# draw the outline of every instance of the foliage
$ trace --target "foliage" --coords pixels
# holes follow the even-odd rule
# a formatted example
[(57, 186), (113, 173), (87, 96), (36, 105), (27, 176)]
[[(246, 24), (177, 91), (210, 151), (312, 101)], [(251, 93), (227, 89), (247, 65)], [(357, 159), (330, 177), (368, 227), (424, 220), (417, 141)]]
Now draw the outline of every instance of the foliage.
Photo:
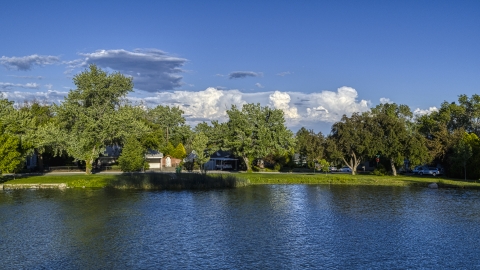
[(173, 156), (175, 149), (175, 148), (171, 142), (168, 142), (166, 146), (163, 149), (162, 147), (162, 151), (164, 155), (165, 156)]
[(318, 165), (321, 171), (327, 173), (329, 172), (329, 169), (330, 163), (324, 159), (322, 159), (318, 161)]
[(195, 152), (196, 158), (195, 156), (195, 161), (199, 166), (202, 172), (202, 173), (206, 174), (206, 169), (204, 165), (204, 164), (210, 160), (210, 156), (206, 154), (205, 150), (207, 146), (208, 142), (208, 137), (202, 132), (198, 132), (200, 133), (195, 134), (192, 144), (192, 147)]
[(330, 158), (335, 159), (341, 159), (352, 171), (352, 175), (356, 175), (357, 168), (361, 161), (376, 154), (378, 151), (378, 144), (373, 132), (374, 124), (368, 113), (358, 114), (360, 113), (355, 113), (350, 117), (344, 115), (340, 121), (335, 123), (332, 127), (332, 131), (326, 143)]
[(133, 137), (128, 137), (123, 147), (122, 152), (119, 158), (118, 157), (118, 162), (122, 171), (127, 172), (141, 171), (147, 164), (145, 160), (145, 150), (142, 145), (137, 139)]
[(263, 158), (270, 154), (276, 153), (281, 155), (287, 152), (294, 144), (292, 133), (285, 127), (285, 123), (283, 111), (266, 107), (261, 107), (260, 104), (245, 104), (240, 111), (234, 104), (227, 112), (229, 119), (225, 124), (216, 124), (216, 128), (223, 131), (223, 135), (222, 149), (231, 151), (237, 156), (242, 157), (248, 172), (251, 168), (252, 159)]
[(147, 114), (147, 118), (150, 123), (157, 125), (160, 130), (163, 130), (163, 138), (167, 145), (170, 141), (172, 144), (185, 143), (185, 138), (183, 135), (189, 130), (189, 126), (185, 126), (185, 120), (182, 115), (184, 112), (177, 107), (173, 107), (158, 105), (157, 107), (148, 110)]
[(370, 116), (373, 124), (371, 129), (376, 140), (375, 145), (378, 153), (385, 157), (389, 160), (393, 176), (397, 176), (396, 167), (404, 164), (404, 160), (408, 159), (413, 165), (424, 163), (428, 160), (428, 150), (425, 145), (425, 140), (413, 125), (411, 120), (413, 115), (408, 106), (385, 103), (379, 105), (372, 109)]
[(176, 158), (181, 159), (185, 158), (187, 155), (186, 151), (182, 143), (179, 143), (175, 148), (172, 153), (172, 157)]
[(23, 162), (23, 157), (20, 151), (20, 142), (19, 138), (9, 134), (1, 132), (2, 131), (0, 128), (0, 174), (5, 173), (15, 173), (19, 168), (19, 167)]
[(120, 143), (127, 137), (134, 133), (138, 136), (149, 130), (140, 120), (142, 109), (126, 105), (125, 97), (133, 88), (132, 78), (123, 75), (119, 73), (108, 74), (94, 65), (90, 65), (89, 69), (76, 75), (73, 80), (77, 88), (70, 91), (64, 102), (55, 108), (63, 132), (68, 135), (66, 149), (68, 153), (76, 159), (85, 161), (87, 175), (91, 172), (92, 164), (104, 150), (106, 146)]
[(315, 134), (313, 130), (308, 130), (303, 127), (296, 133), (295, 139), (296, 139), (295, 149), (297, 153), (299, 153), (301, 160), (306, 160), (308, 164), (313, 164), (315, 160), (321, 160), (324, 156), (324, 144), (325, 138), (321, 132)]

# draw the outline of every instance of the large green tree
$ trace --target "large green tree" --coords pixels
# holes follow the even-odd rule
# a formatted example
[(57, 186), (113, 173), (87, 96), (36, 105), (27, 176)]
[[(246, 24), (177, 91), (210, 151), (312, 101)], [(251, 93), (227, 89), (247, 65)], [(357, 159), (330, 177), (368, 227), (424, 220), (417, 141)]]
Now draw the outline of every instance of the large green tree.
[(361, 162), (375, 155), (379, 150), (376, 138), (374, 136), (374, 129), (375, 127), (369, 113), (355, 113), (350, 117), (344, 115), (340, 121), (333, 124), (331, 133), (327, 139), (327, 151), (331, 159), (339, 159), (343, 161), (345, 165), (351, 169), (352, 175), (356, 175), (357, 168)]
[(322, 132), (316, 133), (312, 130), (308, 130), (303, 127), (296, 133), (295, 139), (296, 137), (295, 151), (300, 155), (301, 159), (306, 160), (310, 167), (314, 166), (316, 161), (320, 160), (324, 158), (324, 149), (325, 139)]
[(140, 108), (128, 105), (125, 99), (127, 94), (132, 91), (133, 87), (132, 79), (119, 73), (108, 73), (100, 69), (95, 65), (90, 65), (88, 69), (76, 75), (73, 79), (76, 89), (70, 91), (64, 102), (55, 108), (62, 129), (68, 136), (66, 149), (68, 153), (76, 159), (85, 161), (87, 174), (91, 173), (92, 164), (104, 150), (106, 146), (115, 144), (134, 134), (138, 136), (149, 130), (141, 121), (142, 113)]
[(207, 148), (208, 142), (208, 138), (203, 132), (199, 132), (194, 135), (194, 137), (192, 142), (192, 146), (194, 153), (195, 151), (196, 158), (195, 156), (195, 161), (199, 166), (202, 173), (206, 174), (206, 169), (204, 165), (210, 160), (210, 155), (205, 151)]
[(428, 151), (425, 145), (424, 137), (418, 132), (412, 120), (413, 114), (407, 105), (398, 105), (394, 103), (385, 103), (377, 106), (371, 110), (371, 114), (373, 127), (372, 128), (373, 136), (376, 140), (375, 144), (378, 151), (382, 156), (387, 158), (390, 164), (393, 176), (397, 176), (396, 167), (404, 164), (405, 159), (411, 161), (415, 165), (425, 162), (429, 160)]
[(23, 162), (24, 158), (21, 152), (20, 145), (20, 139), (13, 135), (4, 132), (0, 126), (0, 174), (5, 173), (15, 173), (20, 167)]
[(148, 110), (147, 115), (147, 120), (157, 126), (159, 131), (160, 129), (163, 133), (162, 137), (166, 146), (170, 141), (173, 145), (177, 145), (179, 143), (185, 143), (186, 139), (190, 134), (190, 127), (185, 124), (185, 119), (183, 116), (183, 111), (177, 107), (174, 107), (158, 105), (157, 107)]
[(294, 141), (292, 132), (286, 128), (283, 111), (267, 107), (263, 107), (258, 104), (245, 104), (240, 111), (234, 104), (227, 112), (229, 119), (224, 125), (224, 127), (217, 127), (224, 132), (223, 149), (232, 151), (236, 155), (242, 158), (245, 163), (247, 170), (251, 170), (251, 163), (252, 159), (263, 158), (270, 154), (284, 154), (293, 147)]

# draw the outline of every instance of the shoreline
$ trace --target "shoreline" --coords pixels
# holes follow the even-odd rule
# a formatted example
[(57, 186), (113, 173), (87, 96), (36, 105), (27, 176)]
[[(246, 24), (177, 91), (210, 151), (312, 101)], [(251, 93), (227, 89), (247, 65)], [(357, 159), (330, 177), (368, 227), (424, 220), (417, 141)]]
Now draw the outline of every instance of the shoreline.
[[(390, 176), (335, 174), (293, 173), (245, 173), (212, 173), (204, 177), (199, 174), (191, 173), (182, 173), (178, 175), (171, 173), (145, 173), (123, 174), (98, 174), (88, 175), (75, 173), (73, 174), (23, 175), (14, 179), (8, 180), (0, 178), (0, 190), (18, 189), (87, 188), (104, 188), (109, 187), (127, 189), (182, 189), (186, 186), (191, 188), (194, 181), (195, 188), (206, 188), (217, 179), (234, 178), (239, 185), (233, 186), (280, 184), (307, 184), (330, 185), (373, 186), (400, 186), (423, 187), (428, 188), (430, 184), (435, 183), (441, 188), (476, 189), (480, 189), (480, 182), (473, 180), (467, 180), (449, 179), (441, 177), (412, 176), (408, 175)], [(215, 189), (223, 186), (215, 184)], [(226, 188), (233, 187), (230, 183)]]

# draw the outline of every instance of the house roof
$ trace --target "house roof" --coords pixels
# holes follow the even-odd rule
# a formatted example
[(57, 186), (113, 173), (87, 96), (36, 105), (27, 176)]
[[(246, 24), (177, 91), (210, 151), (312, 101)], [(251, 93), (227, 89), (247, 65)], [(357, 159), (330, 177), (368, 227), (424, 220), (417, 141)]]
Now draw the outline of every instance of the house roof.
[(160, 152), (156, 150), (151, 150), (150, 148), (147, 152), (147, 155), (146, 153), (145, 158), (163, 158), (163, 153)]

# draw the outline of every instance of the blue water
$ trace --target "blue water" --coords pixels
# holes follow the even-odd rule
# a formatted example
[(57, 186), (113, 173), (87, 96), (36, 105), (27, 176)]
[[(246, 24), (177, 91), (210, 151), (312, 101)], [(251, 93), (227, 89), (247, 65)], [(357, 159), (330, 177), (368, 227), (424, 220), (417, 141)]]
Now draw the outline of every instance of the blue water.
[(5, 269), (409, 269), (480, 269), (480, 191), (446, 189), (434, 190), (418, 188), (380, 187), (352, 187), (301, 185), (266, 185), (226, 190), (204, 191), (133, 191), (97, 189), (35, 190), (0, 191), (0, 268)]

